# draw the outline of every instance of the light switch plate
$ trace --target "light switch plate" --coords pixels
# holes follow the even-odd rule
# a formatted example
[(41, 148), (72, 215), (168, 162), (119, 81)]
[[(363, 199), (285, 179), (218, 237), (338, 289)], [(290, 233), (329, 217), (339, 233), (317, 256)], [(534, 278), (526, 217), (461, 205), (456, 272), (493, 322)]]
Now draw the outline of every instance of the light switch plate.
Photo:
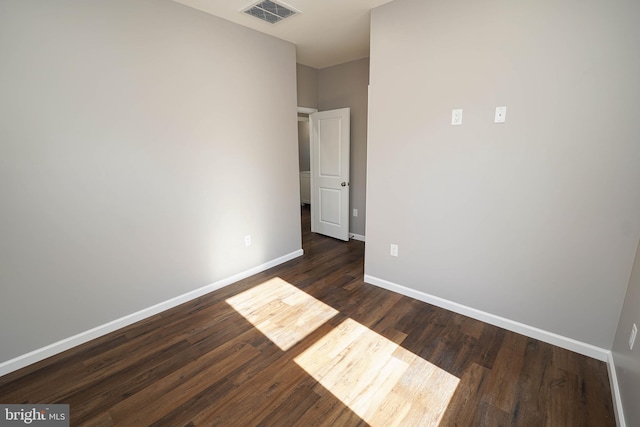
[(495, 123), (504, 123), (506, 120), (506, 111), (507, 107), (505, 106), (501, 106), (503, 107), (496, 107), (495, 116)]
[(633, 350), (633, 348), (637, 333), (637, 327), (635, 323), (634, 323), (632, 327), (632, 331), (629, 340), (629, 344), (630, 350)]
[(398, 256), (398, 245), (396, 244), (391, 244), (390, 247), (390, 255), (396, 257)]
[(463, 110), (461, 109), (453, 109), (452, 112), (451, 125), (460, 125), (462, 124), (462, 120)]

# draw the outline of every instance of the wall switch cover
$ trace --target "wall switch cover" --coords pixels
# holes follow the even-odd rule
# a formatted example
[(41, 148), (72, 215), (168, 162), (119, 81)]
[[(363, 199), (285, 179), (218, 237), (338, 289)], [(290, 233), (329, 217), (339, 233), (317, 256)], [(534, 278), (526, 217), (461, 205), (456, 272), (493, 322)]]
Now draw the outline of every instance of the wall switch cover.
[(398, 245), (396, 244), (391, 244), (390, 247), (390, 255), (396, 257), (398, 256)]
[(453, 109), (452, 112), (451, 125), (460, 125), (462, 124), (462, 120), (463, 110), (461, 109)]
[(353, 212), (353, 217), (357, 217), (358, 215), (358, 209), (355, 209), (354, 207)]
[(250, 246), (251, 244), (251, 237), (252, 236), (248, 235), (244, 237), (245, 245), (246, 246)]
[(637, 333), (637, 327), (635, 323), (634, 323), (632, 327), (632, 331), (629, 340), (629, 344), (630, 350), (633, 350), (633, 348)]

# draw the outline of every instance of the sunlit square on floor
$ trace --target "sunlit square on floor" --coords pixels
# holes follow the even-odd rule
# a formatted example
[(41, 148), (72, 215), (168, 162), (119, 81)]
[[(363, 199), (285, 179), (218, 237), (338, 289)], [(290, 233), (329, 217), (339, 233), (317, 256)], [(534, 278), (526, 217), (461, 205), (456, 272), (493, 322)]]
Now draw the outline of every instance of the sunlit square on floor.
[(457, 387), (459, 379), (401, 347), (395, 343), (351, 319), (347, 319), (310, 347), (294, 360), (298, 364), (324, 387), (337, 397), (355, 413), (373, 427), (406, 426), (438, 426)]
[[(459, 379), (419, 357), (392, 341), (349, 318), (304, 350), (294, 361), (319, 383), (319, 387), (330, 392), (372, 427), (407, 426), (438, 426), (457, 387)], [(338, 311), (285, 281), (279, 278), (274, 278), (226, 300), (236, 310), (282, 350), (287, 351), (336, 315)], [(405, 335), (396, 331), (396, 335)]]
[(338, 313), (338, 311), (285, 281), (276, 277), (226, 300), (231, 306), (281, 349), (285, 351), (289, 349)]

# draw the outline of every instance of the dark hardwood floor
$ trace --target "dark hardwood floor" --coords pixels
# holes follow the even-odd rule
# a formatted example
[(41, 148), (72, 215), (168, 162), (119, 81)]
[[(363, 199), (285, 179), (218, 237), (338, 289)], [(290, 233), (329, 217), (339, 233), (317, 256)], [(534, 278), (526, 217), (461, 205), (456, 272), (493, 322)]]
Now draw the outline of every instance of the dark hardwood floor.
[(23, 369), (0, 378), (0, 403), (70, 403), (72, 426), (255, 426), (325, 425), (330, 426), (552, 426), (615, 426), (615, 421), (606, 365), (598, 361), (363, 283), (363, 242), (342, 242), (309, 233), (309, 211), (303, 207), (304, 256)]

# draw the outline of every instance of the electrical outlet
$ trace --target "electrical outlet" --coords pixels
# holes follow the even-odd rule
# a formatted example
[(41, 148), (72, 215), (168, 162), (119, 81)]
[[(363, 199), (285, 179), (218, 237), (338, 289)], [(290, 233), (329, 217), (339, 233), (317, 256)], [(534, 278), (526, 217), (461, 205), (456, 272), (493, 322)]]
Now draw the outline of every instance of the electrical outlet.
[(358, 209), (353, 209), (353, 217), (357, 217), (358, 215)]
[(507, 107), (505, 106), (501, 106), (503, 107), (496, 107), (495, 114), (495, 118), (494, 122), (497, 123), (504, 123), (506, 120), (506, 111)]
[(390, 255), (396, 257), (398, 256), (398, 245), (396, 244), (391, 244), (390, 247)]
[(630, 334), (629, 343), (630, 350), (632, 350), (634, 345), (635, 340), (637, 333), (637, 327), (635, 323), (634, 323), (632, 327), (631, 336)]
[(244, 238), (245, 246), (250, 246), (251, 244), (251, 237), (250, 235), (246, 235)]
[(462, 124), (462, 120), (463, 110), (461, 109), (453, 109), (452, 112), (451, 125), (460, 125)]

